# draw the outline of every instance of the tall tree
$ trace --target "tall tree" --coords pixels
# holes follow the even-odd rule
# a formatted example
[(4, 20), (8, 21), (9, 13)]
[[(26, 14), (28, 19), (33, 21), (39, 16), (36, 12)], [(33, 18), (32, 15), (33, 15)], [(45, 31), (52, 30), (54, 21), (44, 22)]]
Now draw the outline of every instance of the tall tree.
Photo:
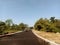
[(18, 25), (17, 24), (13, 24), (11, 27), (12, 30), (18, 30)]
[(7, 19), (5, 22), (8, 29), (10, 29), (12, 24), (13, 24), (13, 21), (11, 19)]
[(6, 25), (11, 26), (13, 23), (14, 22), (10, 19), (8, 19), (4, 22), (6, 22)]
[(27, 28), (27, 24), (21, 23), (19, 25), (19, 29), (21, 30), (25, 30), (23, 29)]
[(0, 22), (0, 34), (2, 34), (4, 32), (5, 28), (5, 23), (1, 21)]
[(55, 17), (51, 17), (50, 19), (53, 24), (55, 21)]

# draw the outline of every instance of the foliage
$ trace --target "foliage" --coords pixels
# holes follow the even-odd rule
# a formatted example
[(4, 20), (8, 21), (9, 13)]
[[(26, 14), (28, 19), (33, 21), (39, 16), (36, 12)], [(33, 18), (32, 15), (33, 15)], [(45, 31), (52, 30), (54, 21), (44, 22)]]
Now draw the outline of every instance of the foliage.
[(33, 27), (29, 27), (29, 29), (33, 29)]
[(28, 27), (28, 25), (23, 23), (18, 24), (18, 25), (13, 23), (13, 21), (11, 19), (7, 19), (5, 22), (1, 21), (0, 22), (0, 35), (3, 34), (7, 34), (11, 32), (14, 32), (18, 31), (23, 30)]
[(5, 27), (6, 27), (4, 22), (0, 21), (0, 34), (2, 34), (5, 29)]
[(28, 25), (23, 23), (20, 23), (18, 27), (19, 27), (19, 30), (25, 30), (23, 29), (27, 28)]
[(34, 26), (35, 29), (40, 31), (40, 30), (48, 32), (56, 32), (54, 33), (59, 32), (60, 32), (60, 20), (59, 19), (55, 19), (55, 17), (51, 17), (49, 21), (46, 17), (45, 19), (41, 18), (37, 21), (36, 22)]
[(6, 22), (6, 25), (11, 26), (13, 23), (14, 22), (10, 19), (8, 19), (4, 22)]

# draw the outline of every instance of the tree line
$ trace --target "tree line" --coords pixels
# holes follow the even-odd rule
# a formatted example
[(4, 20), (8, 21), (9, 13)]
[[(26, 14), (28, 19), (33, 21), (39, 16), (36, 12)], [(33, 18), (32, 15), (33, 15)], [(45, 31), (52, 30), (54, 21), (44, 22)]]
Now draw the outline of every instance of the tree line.
[(36, 22), (34, 26), (34, 29), (37, 30), (41, 31), (52, 32), (57, 33), (55, 32), (60, 32), (60, 19), (56, 19), (55, 17), (51, 17), (50, 19), (44, 18), (46, 19), (41, 18), (38, 20)]
[(27, 29), (28, 25), (23, 23), (18, 24), (14, 24), (12, 20), (11, 19), (7, 19), (5, 22), (1, 21), (0, 22), (0, 36), (1, 34), (10, 33), (8, 32), (3, 32), (6, 31), (10, 30), (9, 31), (11, 30), (14, 31), (15, 30), (19, 31), (22, 30), (23, 31), (26, 27)]
[[(35, 22), (34, 27), (35, 30), (41, 31), (52, 32), (57, 33), (55, 32), (60, 32), (60, 19), (56, 19), (55, 17), (51, 17), (50, 19), (44, 18), (46, 19), (42, 18), (41, 18)], [(4, 32), (6, 31), (10, 31), (10, 30), (14, 32), (15, 30), (20, 31), (22, 31), (27, 28), (33, 29), (33, 27), (28, 27), (28, 25), (23, 23), (18, 24), (14, 24), (12, 20), (10, 19), (5, 20), (7, 21), (0, 21), (0, 35), (3, 34), (10, 33), (8, 32)]]

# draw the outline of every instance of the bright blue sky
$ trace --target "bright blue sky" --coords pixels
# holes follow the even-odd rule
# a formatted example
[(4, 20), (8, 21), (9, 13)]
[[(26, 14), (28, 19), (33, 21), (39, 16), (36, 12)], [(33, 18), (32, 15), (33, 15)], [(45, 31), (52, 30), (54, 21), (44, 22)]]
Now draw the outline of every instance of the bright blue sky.
[(37, 19), (38, 20), (40, 18), (50, 18), (51, 16), (55, 16), (55, 17), (60, 19), (60, 0), (0, 0), (0, 20), (4, 20), (3, 21), (7, 19), (12, 19), (14, 23), (17, 23), (18, 24), (22, 22), (30, 25), (31, 26), (33, 26)]

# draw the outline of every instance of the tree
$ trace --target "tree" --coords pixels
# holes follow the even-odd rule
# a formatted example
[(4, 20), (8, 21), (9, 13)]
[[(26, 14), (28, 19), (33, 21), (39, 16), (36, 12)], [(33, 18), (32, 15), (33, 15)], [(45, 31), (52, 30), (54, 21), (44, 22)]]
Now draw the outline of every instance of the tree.
[(8, 29), (10, 29), (12, 24), (13, 24), (13, 21), (11, 19), (7, 19), (5, 22)]
[(21, 23), (19, 25), (19, 30), (23, 30), (28, 27), (27, 24)]
[(42, 18), (40, 19), (35, 23), (34, 27), (36, 30), (40, 30), (44, 28), (45, 30), (45, 26), (46, 28), (49, 24), (49, 20), (45, 18), (45, 19)]
[(13, 24), (11, 27), (12, 30), (18, 30), (18, 25), (17, 24)]
[(36, 22), (34, 26), (34, 27), (36, 30), (40, 30), (42, 28), (38, 28), (43, 26), (40, 24), (43, 24), (43, 18), (41, 18), (37, 21)]
[(56, 32), (54, 33), (59, 32), (60, 32), (60, 20), (59, 19), (55, 19), (55, 17), (51, 17), (50, 20), (46, 19), (47, 18), (44, 19), (42, 18), (37, 21), (36, 22), (34, 26), (35, 29), (38, 30), (42, 30), (48, 32)]
[(55, 21), (55, 17), (51, 17), (50, 19), (53, 24)]
[(13, 22), (11, 19), (7, 19), (6, 22), (7, 25), (10, 26), (14, 23)]
[(60, 20), (56, 19), (55, 24), (56, 27), (60, 29)]
[(6, 26), (4, 22), (0, 21), (0, 33), (1, 35), (4, 31)]

